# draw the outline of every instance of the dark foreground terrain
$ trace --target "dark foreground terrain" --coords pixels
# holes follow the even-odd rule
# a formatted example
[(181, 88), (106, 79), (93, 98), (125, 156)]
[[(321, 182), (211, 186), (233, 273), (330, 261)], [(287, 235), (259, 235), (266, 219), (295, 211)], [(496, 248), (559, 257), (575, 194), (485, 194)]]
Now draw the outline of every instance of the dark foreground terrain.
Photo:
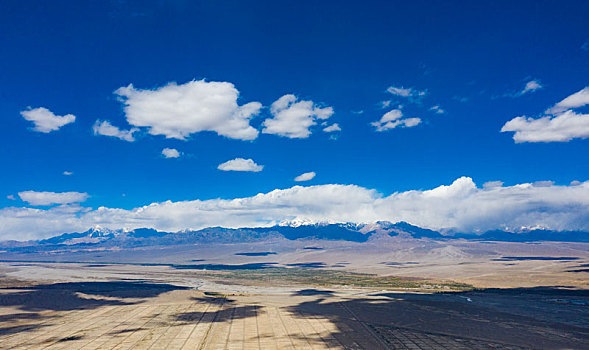
[[(581, 349), (589, 347), (589, 293), (583, 290), (553, 287), (469, 290), (464, 285), (445, 287), (451, 291), (432, 293), (418, 293), (413, 284), (400, 284), (396, 288), (382, 289), (368, 286), (369, 277), (362, 278), (363, 287), (345, 286), (337, 280), (328, 281), (329, 274), (317, 272), (320, 285), (276, 276), (272, 269), (242, 270), (242, 274), (261, 276), (268, 272), (270, 279), (259, 278), (249, 281), (234, 275), (235, 270), (218, 270), (213, 273), (164, 266), (13, 263), (1, 265), (4, 272), (0, 292), (0, 349), (307, 349), (336, 348), (359, 349), (518, 349), (522, 348)], [(292, 275), (304, 273), (311, 282), (315, 269), (293, 270)], [(24, 273), (30, 276), (44, 276), (37, 282), (14, 278)]]

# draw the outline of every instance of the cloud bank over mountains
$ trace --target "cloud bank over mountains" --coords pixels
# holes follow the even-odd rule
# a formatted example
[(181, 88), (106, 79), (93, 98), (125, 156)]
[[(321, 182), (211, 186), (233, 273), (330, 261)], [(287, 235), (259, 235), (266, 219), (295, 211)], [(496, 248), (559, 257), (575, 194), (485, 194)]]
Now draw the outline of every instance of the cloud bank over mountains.
[[(493, 182), (492, 186), (477, 187), (471, 178), (462, 176), (449, 185), (445, 185), (429, 190), (414, 190), (394, 193), (386, 197), (375, 190), (353, 185), (338, 185), (296, 186), (286, 189), (279, 189), (245, 198), (200, 200), (174, 202), (170, 201), (155, 203), (129, 210), (103, 207), (93, 209), (73, 204), (58, 205), (48, 209), (8, 207), (0, 210), (0, 239), (33, 239), (68, 232), (80, 231), (96, 225), (113, 229), (149, 227), (161, 230), (175, 231), (188, 228), (197, 229), (213, 226), (236, 227), (268, 226), (287, 221), (318, 222), (372, 222), (380, 220), (405, 221), (423, 227), (434, 229), (451, 229), (462, 232), (482, 232), (493, 229), (502, 229), (515, 231), (525, 228), (541, 227), (556, 230), (589, 230), (589, 182), (574, 182), (567, 186), (558, 186), (548, 182), (503, 186), (500, 181)], [(81, 197), (67, 200), (50, 199), (44, 200), (25, 195), (24, 199), (35, 205), (74, 203), (86, 199)]]

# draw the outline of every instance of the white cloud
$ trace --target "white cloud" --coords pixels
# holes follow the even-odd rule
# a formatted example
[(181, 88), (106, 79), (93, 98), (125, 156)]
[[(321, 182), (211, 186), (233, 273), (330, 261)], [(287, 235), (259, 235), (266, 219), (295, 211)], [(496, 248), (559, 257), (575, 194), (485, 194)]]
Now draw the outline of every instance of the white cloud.
[(259, 113), (262, 106), (259, 102), (253, 102), (242, 105), (238, 105), (239, 92), (231, 82), (207, 82), (202, 80), (189, 82), (180, 85), (173, 83), (152, 90), (146, 89), (135, 89), (132, 85), (122, 87), (115, 91), (125, 105), (124, 109), (129, 124), (138, 127), (147, 127), (150, 134), (157, 135), (184, 140), (192, 134), (204, 131), (211, 131), (228, 138), (244, 140), (252, 140), (258, 137), (258, 131), (249, 124), (250, 119)]
[(527, 82), (523, 90), (520, 91), (518, 95), (520, 95), (520, 96), (528, 93), (533, 92), (539, 89), (543, 88), (543, 87), (539, 81), (535, 80), (530, 80), (532, 81)]
[(271, 105), (271, 111), (273, 118), (266, 119), (263, 123), (264, 128), (262, 133), (273, 134), (290, 138), (307, 138), (311, 133), (310, 127), (317, 124), (316, 120), (325, 120), (331, 117), (334, 112), (332, 107), (319, 108), (313, 101), (297, 101), (297, 96), (288, 93), (280, 98)]
[(544, 113), (549, 114), (557, 114), (567, 110), (582, 107), (589, 104), (589, 86), (567, 97), (549, 109)]
[(501, 181), (488, 181), (483, 184), (483, 188), (485, 189), (496, 188), (494, 187), (499, 187), (503, 186), (503, 182)]
[(371, 125), (375, 127), (376, 131), (380, 132), (396, 128), (397, 127), (412, 127), (416, 126), (421, 123), (421, 118), (403, 118), (403, 114), (401, 110), (395, 109), (388, 112), (382, 116), (380, 120), (371, 123)]
[(47, 206), (57, 204), (68, 204), (82, 202), (86, 200), (89, 197), (87, 193), (73, 192), (46, 192), (28, 191), (18, 192), (19, 197), (24, 201), (34, 206)]
[(542, 181), (537, 181), (532, 184), (533, 186), (538, 187), (549, 187), (554, 185), (555, 184), (554, 181), (546, 180), (540, 180)]
[(161, 153), (166, 158), (178, 158), (180, 157), (180, 153), (178, 150), (171, 148), (164, 148)]
[(421, 123), (421, 119), (419, 118), (408, 118), (401, 120), (401, 124), (402, 123), (404, 127), (413, 127), (418, 125)]
[(74, 175), (73, 174), (73, 172), (68, 171), (64, 171), (63, 174), (63, 175), (68, 176)]
[(382, 220), (395, 222), (400, 220), (431, 229), (451, 228), (463, 232), (476, 232), (494, 229), (519, 230), (523, 228), (540, 227), (557, 230), (589, 230), (589, 181), (567, 186), (558, 186), (546, 182), (543, 187), (528, 183), (505, 187), (498, 184), (485, 188), (478, 188), (470, 177), (461, 177), (451, 184), (424, 191), (418, 190), (397, 192), (385, 197), (377, 191), (353, 185), (324, 185), (304, 187), (300, 186), (258, 194), (251, 197), (232, 199), (220, 199), (154, 203), (131, 210), (101, 207), (93, 210), (73, 205), (59, 206), (44, 210), (31, 208), (0, 208), (0, 239), (25, 239), (43, 237), (60, 233), (84, 230), (95, 225), (112, 228), (127, 228), (150, 227), (162, 230), (198, 229), (211, 226), (238, 227), (268, 226), (285, 221), (328, 222), (371, 222)]
[(390, 107), (390, 106), (392, 102), (392, 100), (384, 100), (379, 103), (380, 107), (380, 108), (384, 109)]
[(569, 96), (552, 107), (545, 111), (546, 115), (536, 119), (530, 117), (522, 116), (517, 117), (505, 123), (500, 132), (515, 132), (513, 138), (516, 143), (527, 142), (566, 142), (576, 138), (589, 138), (589, 114), (577, 113), (571, 109), (581, 107), (589, 104), (589, 87), (586, 87), (580, 91)]
[(416, 90), (412, 88), (397, 87), (389, 86), (391, 87), (387, 88), (387, 92), (388, 92), (396, 96), (398, 96), (408, 98), (412, 97), (415, 98), (419, 98), (425, 96), (427, 93), (427, 91), (422, 91)]
[(430, 110), (436, 113), (437, 114), (444, 114), (447, 112), (438, 105), (435, 105), (430, 108)]
[(11, 194), (12, 195), (7, 195), (6, 198), (10, 200), (16, 200), (15, 196)]
[(578, 114), (573, 111), (567, 111), (555, 117), (545, 116), (537, 119), (523, 116), (517, 117), (509, 121), (502, 127), (501, 132), (515, 132), (513, 138), (516, 143), (529, 142), (564, 142), (572, 140), (574, 138), (580, 138), (584, 139), (589, 137), (589, 114)]
[(34, 127), (33, 130), (44, 133), (47, 133), (58, 130), (63, 126), (74, 122), (76, 118), (73, 114), (69, 114), (62, 116), (58, 116), (46, 108), (43, 107), (31, 109), (30, 107), (26, 110), (19, 113), (23, 116), (23, 118), (34, 123)]
[(258, 172), (262, 171), (264, 166), (256, 164), (252, 159), (236, 158), (219, 165), (218, 168), (219, 170), (228, 171), (237, 171), (254, 172)]
[(100, 135), (118, 138), (122, 140), (130, 142), (134, 142), (135, 138), (133, 134), (140, 130), (137, 128), (133, 128), (129, 130), (122, 130), (117, 127), (112, 125), (109, 121), (103, 121), (97, 120), (93, 126), (94, 135)]
[(326, 132), (332, 132), (341, 131), (341, 129), (338, 123), (335, 123), (331, 125), (324, 128), (323, 131)]
[(300, 182), (304, 181), (308, 181), (312, 179), (316, 176), (316, 173), (314, 172), (306, 172), (308, 173), (304, 173), (296, 177), (295, 177), (294, 181)]

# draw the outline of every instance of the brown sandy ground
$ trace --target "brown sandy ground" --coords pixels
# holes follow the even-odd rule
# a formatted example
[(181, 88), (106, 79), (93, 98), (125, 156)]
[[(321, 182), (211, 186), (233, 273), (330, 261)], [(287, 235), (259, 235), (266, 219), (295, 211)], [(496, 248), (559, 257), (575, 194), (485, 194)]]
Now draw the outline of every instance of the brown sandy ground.
[[(265, 286), (218, 284), (213, 281), (193, 281), (179, 277), (187, 271), (171, 271), (161, 267), (122, 266), (91, 268), (74, 267), (56, 266), (29, 266), (23, 269), (35, 277), (35, 271), (46, 276), (39, 284), (7, 277), (0, 280), (0, 349), (298, 349), (518, 349), (522, 348), (577, 349), (589, 348), (589, 294), (582, 290), (553, 288), (485, 289), (454, 293), (421, 294), (369, 289), (321, 288), (300, 285), (284, 286), (270, 283)], [(97, 269), (109, 269), (102, 274), (90, 271)]]
[[(83, 249), (66, 248), (49, 252), (0, 252), (0, 261), (21, 261), (25, 264), (30, 261), (85, 262), (96, 265), (112, 263), (131, 263), (197, 265), (218, 265), (273, 264), (284, 267), (303, 267), (316, 270), (324, 269), (375, 274), (382, 276), (413, 277), (441, 281), (445, 280), (468, 284), (483, 288), (508, 288), (546, 286), (568, 286), (589, 289), (589, 243), (545, 242), (512, 243), (508, 242), (483, 242), (460, 240), (437, 241), (426, 239), (409, 239), (387, 236), (361, 243), (338, 241), (314, 240), (289, 241), (283, 240), (265, 242), (145, 247), (126, 249), (97, 250), (90, 247)], [(34, 272), (23, 268), (23, 272), (18, 278), (28, 277)], [(43, 279), (45, 270), (31, 279)], [(505, 259), (505, 257), (525, 257), (538, 259)], [(90, 273), (85, 269), (82, 274)]]

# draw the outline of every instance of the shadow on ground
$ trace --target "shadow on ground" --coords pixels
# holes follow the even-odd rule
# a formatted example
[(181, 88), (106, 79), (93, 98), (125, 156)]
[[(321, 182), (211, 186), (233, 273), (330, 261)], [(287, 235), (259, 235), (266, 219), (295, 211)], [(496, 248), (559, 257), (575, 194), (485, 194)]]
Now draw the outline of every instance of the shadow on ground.
[(438, 347), (451, 348), (473, 347), (478, 348), (587, 348), (589, 344), (589, 291), (569, 290), (556, 287), (540, 287), (538, 288), (492, 289), (458, 293), (418, 294), (408, 293), (380, 293), (362, 298), (345, 298), (340, 301), (313, 290), (300, 290), (297, 295), (319, 295), (319, 299), (303, 302), (290, 308), (291, 312), (306, 318), (320, 317), (328, 319), (337, 327), (337, 331), (331, 333), (329, 337), (344, 342), (351, 332), (362, 332), (362, 328), (372, 334), (372, 340), (365, 338), (366, 344), (357, 344), (362, 348), (434, 348)]
[(236, 305), (236, 301), (225, 297), (213, 296), (206, 296), (204, 297), (192, 297), (191, 300), (202, 302), (213, 306), (204, 311), (184, 312), (173, 315), (173, 321), (188, 324), (199, 322), (200, 323), (223, 323), (231, 320), (242, 319), (257, 317), (262, 310), (262, 306), (258, 305)]
[(15, 307), (24, 311), (42, 311), (46, 310), (59, 311), (64, 311), (80, 309), (90, 309), (110, 305), (127, 305), (139, 302), (137, 298), (152, 298), (169, 291), (187, 288), (165, 284), (159, 284), (140, 281), (119, 281), (115, 282), (81, 282), (59, 283), (33, 286), (12, 291), (5, 290), (0, 292), (0, 306)]

